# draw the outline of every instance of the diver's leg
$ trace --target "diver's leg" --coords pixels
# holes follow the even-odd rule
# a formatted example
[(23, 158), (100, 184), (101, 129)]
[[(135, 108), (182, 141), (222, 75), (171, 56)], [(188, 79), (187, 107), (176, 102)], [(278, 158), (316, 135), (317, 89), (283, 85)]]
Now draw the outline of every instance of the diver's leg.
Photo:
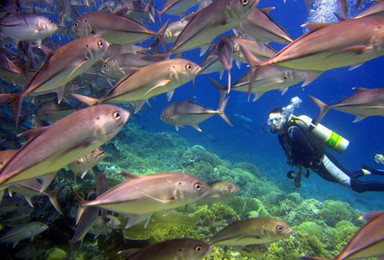
[(353, 178), (351, 178), (351, 189), (355, 191), (360, 193), (368, 191), (384, 191), (384, 183), (370, 181), (366, 182), (363, 182)]

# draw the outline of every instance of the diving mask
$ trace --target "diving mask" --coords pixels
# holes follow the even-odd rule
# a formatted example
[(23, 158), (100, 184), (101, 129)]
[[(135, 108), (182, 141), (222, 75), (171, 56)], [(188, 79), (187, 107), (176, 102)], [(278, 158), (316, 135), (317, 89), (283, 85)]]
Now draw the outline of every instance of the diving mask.
[(282, 114), (278, 113), (274, 114), (276, 113), (270, 115), (268, 121), (267, 119), (267, 123), (269, 126), (274, 125), (280, 125), (284, 123), (285, 122), (285, 118)]

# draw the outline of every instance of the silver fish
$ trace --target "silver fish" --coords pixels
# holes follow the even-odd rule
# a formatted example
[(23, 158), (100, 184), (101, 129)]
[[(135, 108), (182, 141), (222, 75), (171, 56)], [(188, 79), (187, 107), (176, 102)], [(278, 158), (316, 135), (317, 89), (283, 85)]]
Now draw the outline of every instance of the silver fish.
[(101, 58), (109, 47), (109, 43), (100, 38), (90, 36), (74, 40), (57, 49), (45, 62), (35, 74), (22, 94), (18, 95), (8, 94), (0, 94), (0, 103), (14, 103), (16, 126), (17, 124), (23, 98), (33, 92), (37, 93), (51, 91), (57, 88), (59, 104), (63, 97), (65, 84), (84, 72), (90, 68), (95, 62)]
[(127, 53), (119, 54), (119, 55), (107, 58), (103, 63), (101, 71), (102, 73), (114, 78), (120, 79), (131, 73), (128, 72), (133, 72), (139, 68), (144, 67), (148, 65), (164, 59), (164, 57), (157, 58), (154, 56), (143, 54)]
[(25, 180), (42, 177), (48, 173), (55, 172), (63, 167), (94, 150), (115, 136), (121, 129), (127, 121), (129, 117), (129, 112), (115, 106), (107, 105), (101, 105), (99, 106), (89, 107), (76, 112), (60, 120), (49, 126), (28, 130), (20, 135), (24, 137), (29, 137), (29, 141), (18, 151), (0, 172), (0, 190), (8, 186)]
[(188, 125), (191, 126), (200, 132), (202, 131), (198, 125), (200, 123), (204, 121), (217, 114), (225, 121), (231, 126), (233, 126), (227, 116), (225, 115), (224, 110), (228, 102), (228, 98), (221, 102), (219, 109), (215, 110), (205, 107), (196, 103), (194, 103), (192, 99), (182, 102), (173, 103), (167, 106), (162, 112), (161, 116), (161, 120), (168, 124), (171, 124), (175, 126), (176, 130), (178, 130), (180, 126)]
[[(253, 101), (257, 100), (265, 93), (269, 91), (276, 90), (281, 90), (281, 94), (285, 94), (289, 87), (302, 82), (301, 88), (309, 84), (319, 76), (321, 72), (312, 71), (298, 70), (286, 68), (275, 66), (268, 66), (266, 67), (261, 67), (258, 72), (254, 81), (254, 85), (251, 92), (255, 94)], [(249, 85), (251, 74), (247, 73), (236, 82), (232, 85), (232, 90), (237, 91), (244, 92), (248, 92)]]
[(187, 24), (174, 43), (170, 52), (172, 53), (181, 52), (209, 44), (219, 35), (231, 29), (241, 23), (259, 2), (258, 0), (248, 0), (244, 1), (240, 0), (219, 0), (198, 11)]
[(204, 198), (199, 201), (199, 203), (213, 203), (221, 201), (224, 201), (229, 199), (238, 193), (240, 190), (239, 186), (231, 182), (227, 181), (218, 181), (213, 183), (209, 183), (210, 187), (211, 187), (210, 191)]
[(122, 251), (118, 252), (118, 255), (124, 256), (126, 260), (145, 260), (143, 259), (160, 260), (180, 259), (187, 260), (203, 260), (206, 255), (211, 251), (210, 245), (200, 240), (187, 238), (180, 238), (178, 239), (173, 239), (160, 242), (145, 248), (135, 248)]
[(0, 20), (0, 29), (9, 37), (13, 39), (18, 42), (21, 41), (30, 41), (41, 40), (50, 36), (56, 32), (58, 28), (56, 24), (49, 19), (43, 16), (31, 14), (12, 13)]
[(269, 14), (275, 8), (274, 7), (270, 8), (266, 8), (262, 9), (254, 8), (253, 10), (242, 23), (241, 22), (236, 31), (249, 36), (256, 40), (256, 41), (265, 43), (270, 42), (288, 43), (292, 42), (292, 40), (284, 29), (271, 18)]
[(254, 68), (276, 64), (277, 65), (297, 69), (306, 70), (325, 71), (334, 68), (352, 65), (357, 65), (380, 56), (384, 54), (384, 18), (380, 17), (364, 17), (364, 18), (342, 21), (337, 23), (329, 24), (314, 23), (304, 25), (312, 30), (311, 31), (294, 41), (279, 52), (272, 58), (262, 62), (256, 61), (251, 58), (250, 65)]
[(164, 4), (163, 8), (159, 11), (159, 15), (161, 15), (165, 13), (170, 14), (176, 15), (183, 16), (186, 11), (192, 7), (196, 5), (200, 2), (202, 2), (202, 0), (167, 0)]
[(353, 122), (358, 122), (369, 116), (384, 116), (384, 88), (369, 89), (363, 88), (356, 88), (357, 92), (354, 94), (332, 105), (328, 105), (313, 96), (309, 96), (312, 101), (320, 108), (320, 113), (318, 117), (315, 122), (320, 122), (330, 109), (334, 109), (351, 114), (356, 115), (356, 117)]
[(48, 225), (44, 223), (40, 222), (31, 222), (26, 224), (22, 224), (12, 228), (8, 231), (4, 232), (4, 234), (0, 235), (0, 243), (13, 243), (13, 248), (15, 248), (19, 241), (29, 238), (32, 242), (34, 237), (38, 235), (48, 229)]
[(203, 181), (189, 174), (183, 173), (161, 173), (142, 176), (137, 176), (130, 173), (126, 180), (102, 194), (92, 201), (87, 201), (81, 200), (77, 218), (77, 222), (82, 215), (84, 210), (90, 207), (97, 207), (111, 211), (131, 215), (126, 227), (130, 227), (146, 219), (149, 219), (150, 215), (156, 212), (177, 208), (196, 201), (205, 196), (209, 192), (210, 186)]
[(256, 244), (252, 245), (248, 245), (244, 247), (239, 250), (239, 253), (243, 256), (253, 257), (256, 258), (268, 252), (268, 249), (266, 245), (264, 244)]
[(149, 29), (144, 25), (131, 18), (112, 13), (105, 13), (97, 12), (95, 13), (91, 13), (80, 16), (77, 21), (74, 25), (73, 30), (80, 36), (87, 36), (91, 34), (94, 34), (100, 37), (113, 44), (126, 44), (131, 43), (138, 42), (152, 36), (156, 35), (156, 33)]
[(254, 244), (266, 243), (278, 240), (283, 238), (291, 233), (292, 229), (289, 225), (282, 221), (272, 218), (261, 217), (257, 218), (251, 218), (237, 221), (229, 225), (223, 229), (211, 239), (210, 244), (225, 246), (244, 246)]
[(169, 101), (173, 95), (174, 89), (182, 85), (195, 78), (196, 76), (201, 70), (200, 66), (188, 60), (182, 59), (171, 59), (157, 62), (141, 68), (136, 72), (121, 79), (109, 92), (106, 97), (99, 99), (95, 99), (75, 94), (73, 95), (81, 101), (90, 105), (98, 104), (106, 102), (126, 102), (139, 101), (141, 102), (136, 109), (137, 112), (148, 98), (167, 92)]
[(100, 161), (104, 159), (105, 155), (104, 151), (99, 147), (88, 154), (78, 159), (74, 162), (70, 163), (67, 167), (74, 173), (75, 177), (80, 174), (80, 178), (83, 179), (88, 172), (91, 171), (92, 173), (92, 168), (97, 165)]

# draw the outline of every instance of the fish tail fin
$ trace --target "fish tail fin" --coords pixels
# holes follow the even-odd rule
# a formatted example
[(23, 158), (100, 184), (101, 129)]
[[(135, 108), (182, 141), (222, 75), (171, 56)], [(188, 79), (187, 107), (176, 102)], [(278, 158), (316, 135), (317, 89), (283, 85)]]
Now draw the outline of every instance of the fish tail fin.
[(249, 83), (248, 92), (248, 101), (250, 101), (253, 88), (254, 84), (258, 71), (262, 64), (262, 62), (249, 51), (246, 47), (241, 44), (239, 44), (240, 47), (243, 54), (251, 67), (250, 79)]
[(219, 90), (220, 94), (219, 104), (222, 104), (226, 95), (227, 92), (227, 88), (223, 85), (211, 78), (209, 78), (209, 79), (214, 86)]
[(82, 198), (77, 192), (72, 185), (69, 185), (76, 197), (79, 202), (79, 206), (76, 219), (76, 225), (78, 224), (84, 212), (87, 207), (86, 203), (88, 202), (88, 201)]
[(316, 124), (320, 122), (329, 110), (330, 108), (330, 106), (329, 106), (317, 98), (314, 97), (309, 95), (309, 98), (319, 107), (320, 111), (319, 115), (315, 121), (314, 120), (314, 124)]
[(218, 110), (218, 112), (221, 118), (231, 126), (233, 127), (233, 125), (229, 119), (226, 115), (224, 111), (227, 105), (229, 98), (229, 97), (222, 101)]
[(72, 94), (73, 98), (74, 97), (81, 102), (82, 102), (90, 106), (91, 106), (101, 103), (100, 101), (102, 100), (98, 99), (85, 96), (78, 94)]
[(11, 104), (13, 109), (16, 127), (19, 125), (19, 117), (21, 109), (22, 102), (23, 98), (22, 95), (14, 94), (0, 94), (0, 103), (3, 104)]
[(51, 203), (54, 207), (58, 213), (62, 215), (63, 213), (60, 205), (57, 199), (57, 195), (64, 187), (64, 185), (63, 185), (58, 186), (58, 187), (51, 191), (45, 191), (45, 192), (48, 196)]
[(160, 29), (156, 34), (156, 39), (161, 45), (165, 53), (169, 52), (168, 51), (165, 41), (164, 36), (165, 33), (167, 28), (168, 28), (170, 21), (169, 19)]

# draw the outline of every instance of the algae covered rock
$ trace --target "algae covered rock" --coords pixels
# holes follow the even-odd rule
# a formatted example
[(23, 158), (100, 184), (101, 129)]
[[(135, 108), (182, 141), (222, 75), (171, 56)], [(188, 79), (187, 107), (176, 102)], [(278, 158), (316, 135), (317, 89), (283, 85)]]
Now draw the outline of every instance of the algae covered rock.
[(323, 205), (324, 204), (320, 202), (315, 199), (307, 199), (302, 202), (294, 211), (290, 211), (287, 216), (286, 218), (288, 222), (294, 225), (300, 224), (301, 223), (305, 221), (323, 221), (326, 217), (325, 209)]
[(326, 222), (329, 226), (333, 226), (340, 221), (345, 220), (356, 221), (361, 214), (356, 210), (351, 207), (348, 203), (341, 201), (330, 200), (326, 200), (324, 203), (325, 207), (325, 212), (326, 216), (327, 216), (325, 220)]

